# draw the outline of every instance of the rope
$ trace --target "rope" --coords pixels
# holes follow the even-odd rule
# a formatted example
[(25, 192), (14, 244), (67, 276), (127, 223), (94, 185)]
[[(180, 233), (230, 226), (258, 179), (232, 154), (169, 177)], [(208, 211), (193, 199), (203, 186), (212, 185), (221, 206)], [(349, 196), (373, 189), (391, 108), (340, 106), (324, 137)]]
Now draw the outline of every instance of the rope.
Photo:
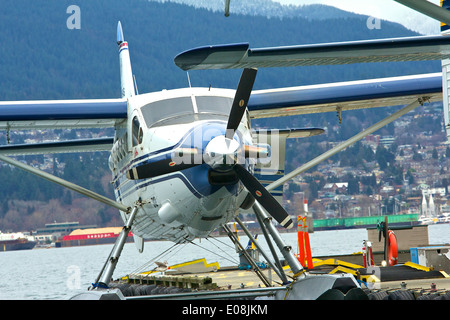
[[(208, 249), (202, 246), (191, 241), (183, 242), (179, 242), (175, 243), (170, 247), (161, 253), (142, 265), (131, 272), (133, 274), (141, 273), (148, 271), (154, 271), (157, 267), (150, 269), (153, 264), (158, 260), (162, 259), (166, 255), (172, 253), (171, 255), (166, 257), (165, 260), (167, 260), (173, 256), (185, 247), (189, 243), (194, 245), (204, 250), (220, 257), (225, 260), (234, 264), (238, 263), (237, 259), (228, 254), (227, 253), (228, 257), (220, 254), (217, 252)], [(214, 237), (206, 238), (210, 243), (222, 252), (224, 250), (216, 244), (211, 241), (211, 239), (216, 241), (223, 245), (224, 245), (234, 250), (234, 247)], [(177, 250), (172, 252), (173, 249), (178, 247)], [(178, 246), (180, 244), (183, 244), (183, 246)]]
[(192, 244), (199, 247), (200, 248), (205, 250), (220, 257), (233, 263), (235, 263), (235, 261), (233, 261), (228, 258), (221, 255), (216, 252), (214, 252), (195, 243), (191, 241), (188, 241)]
[(147, 269), (158, 259), (159, 259), (169, 252), (176, 246), (181, 243), (177, 242), (179, 243), (175, 243), (170, 247), (152, 259), (145, 263), (141, 266), (136, 269), (132, 272), (130, 273), (140, 273), (146, 271), (152, 271), (156, 269), (156, 267), (155, 267), (151, 270), (145, 270)]
[[(212, 239), (234, 250), (236, 249), (232, 246), (220, 240), (213, 237), (210, 239)], [(237, 259), (233, 257), (229, 254), (226, 255), (228, 255), (230, 259), (226, 259), (229, 261), (233, 263), (239, 263), (239, 261)], [(210, 242), (210, 243), (220, 250), (224, 250), (218, 246), (211, 241)], [(210, 238), (207, 238), (208, 242)]]

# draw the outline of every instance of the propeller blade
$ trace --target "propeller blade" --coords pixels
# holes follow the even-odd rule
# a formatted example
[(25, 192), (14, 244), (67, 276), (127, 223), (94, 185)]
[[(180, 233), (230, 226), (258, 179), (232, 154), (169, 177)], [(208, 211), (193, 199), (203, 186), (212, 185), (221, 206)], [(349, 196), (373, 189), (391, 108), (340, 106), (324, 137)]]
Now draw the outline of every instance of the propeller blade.
[(250, 97), (254, 82), (256, 77), (257, 69), (251, 68), (247, 68), (243, 70), (236, 92), (233, 102), (227, 126), (226, 137), (230, 139), (233, 139), (234, 134), (239, 125), (242, 118), (244, 114)]
[(267, 211), (276, 221), (286, 228), (290, 228), (293, 226), (293, 222), (289, 215), (279, 203), (252, 174), (247, 171), (243, 166), (237, 164), (233, 167), (235, 171), (244, 185), (247, 189), (252, 195)]
[(133, 180), (153, 178), (162, 175), (179, 171), (197, 166), (203, 163), (203, 161), (196, 161), (195, 157), (199, 151), (196, 149), (191, 149), (181, 148), (176, 150), (175, 151), (175, 155), (180, 158), (171, 157), (159, 160), (142, 164), (135, 167), (131, 169), (127, 172), (127, 178)]

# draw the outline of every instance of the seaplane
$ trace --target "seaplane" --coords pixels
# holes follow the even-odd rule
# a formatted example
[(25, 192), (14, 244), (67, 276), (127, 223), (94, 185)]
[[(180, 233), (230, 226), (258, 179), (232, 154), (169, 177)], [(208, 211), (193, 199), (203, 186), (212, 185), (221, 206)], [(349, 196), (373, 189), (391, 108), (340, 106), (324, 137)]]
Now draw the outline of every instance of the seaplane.
[[(244, 227), (238, 216), (240, 210), (253, 210), (269, 241), (271, 237), (294, 273), (289, 281), (275, 255), (271, 267), (289, 287), (276, 293), (284, 299), (317, 299), (329, 288), (359, 286), (352, 276), (309, 275), (283, 240), (273, 220), (282, 228), (291, 228), (295, 223), (277, 199), (284, 183), (424, 103), (443, 101), (446, 131), (450, 135), (447, 80), (450, 61), (450, 37), (445, 36), (446, 23), (442, 35), (264, 48), (251, 48), (248, 43), (205, 46), (185, 51), (175, 57), (174, 63), (184, 71), (239, 68), (243, 70), (235, 89), (189, 87), (141, 94), (137, 92), (132, 70), (129, 47), (119, 21), (117, 28), (117, 41), (120, 65), (121, 97), (109, 99), (26, 101), (0, 101), (0, 128), (9, 132), (13, 130), (69, 128), (114, 128), (114, 137), (27, 144), (8, 144), (0, 147), (0, 160), (118, 209), (124, 224), (123, 230), (89, 293), (101, 295), (109, 290), (108, 286), (128, 234), (132, 232), (137, 249), (142, 253), (146, 239), (161, 239), (181, 243), (207, 237), (216, 229), (223, 228), (232, 236), (227, 223), (234, 220)], [(286, 139), (307, 137), (325, 132), (319, 128), (261, 130), (252, 128), (251, 119), (334, 112), (341, 118), (344, 111), (389, 106), (404, 106), (389, 116), (291, 172), (284, 175), (284, 151)], [(253, 90), (257, 70), (261, 68), (423, 60), (442, 60), (443, 73), (425, 74), (264, 90)], [(11, 156), (43, 153), (110, 151), (108, 161), (116, 199), (111, 199), (16, 160)], [(422, 10), (441, 21), (450, 17), (446, 9), (437, 7), (439, 15)], [(416, 4), (428, 1), (409, 1)]]

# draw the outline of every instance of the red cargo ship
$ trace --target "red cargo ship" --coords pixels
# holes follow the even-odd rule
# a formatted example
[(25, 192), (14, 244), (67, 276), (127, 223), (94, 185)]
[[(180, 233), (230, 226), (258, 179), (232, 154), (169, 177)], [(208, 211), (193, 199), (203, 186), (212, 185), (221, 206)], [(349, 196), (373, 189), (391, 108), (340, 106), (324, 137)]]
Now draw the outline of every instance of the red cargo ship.
[[(62, 238), (61, 245), (62, 247), (77, 246), (92, 245), (103, 244), (107, 244), (114, 243), (116, 239), (119, 235), (123, 227), (108, 227), (106, 228), (80, 229), (75, 230)], [(128, 240), (132, 241), (132, 234), (130, 231)]]

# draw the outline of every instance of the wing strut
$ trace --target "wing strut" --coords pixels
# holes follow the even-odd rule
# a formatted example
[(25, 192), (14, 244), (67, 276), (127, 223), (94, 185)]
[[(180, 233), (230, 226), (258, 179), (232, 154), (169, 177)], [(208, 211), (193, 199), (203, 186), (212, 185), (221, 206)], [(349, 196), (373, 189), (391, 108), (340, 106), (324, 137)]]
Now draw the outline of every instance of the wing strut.
[[(404, 107), (398, 111), (359, 133), (342, 143), (326, 152), (272, 183), (268, 185), (265, 189), (266, 192), (270, 191), (283, 184), (287, 181), (300, 174), (330, 157), (346, 148), (370, 134), (390, 123), (410, 111), (423, 104), (424, 101), (428, 100), (427, 97), (421, 97)], [(268, 229), (278, 247), (294, 273), (294, 277), (301, 274), (304, 269), (292, 253), (290, 249), (278, 235), (277, 231), (271, 223), (269, 218), (265, 213), (265, 208), (261, 205), (262, 203), (255, 202), (253, 209), (257, 217), (262, 220)]]
[(50, 181), (58, 184), (71, 190), (81, 194), (115, 208), (126, 213), (128, 213), (130, 209), (122, 204), (94, 192), (72, 183), (48, 173), (30, 166), (21, 162), (5, 156), (0, 155), (0, 160), (36, 175), (40, 177)]
[(398, 111), (375, 124), (345, 141), (333, 148), (329, 150), (303, 165), (288, 174), (268, 185), (266, 188), (269, 191), (274, 189), (279, 186), (284, 184), (287, 181), (302, 173), (346, 148), (370, 134), (390, 123), (397, 119), (403, 115), (414, 109), (420, 105), (423, 105), (423, 102), (427, 100), (427, 97), (423, 97), (417, 99), (408, 105), (404, 107)]
[(395, 1), (421, 13), (441, 22), (446, 23), (444, 24), (450, 25), (450, 12), (443, 8), (428, 1), (420, 0), (395, 0)]

